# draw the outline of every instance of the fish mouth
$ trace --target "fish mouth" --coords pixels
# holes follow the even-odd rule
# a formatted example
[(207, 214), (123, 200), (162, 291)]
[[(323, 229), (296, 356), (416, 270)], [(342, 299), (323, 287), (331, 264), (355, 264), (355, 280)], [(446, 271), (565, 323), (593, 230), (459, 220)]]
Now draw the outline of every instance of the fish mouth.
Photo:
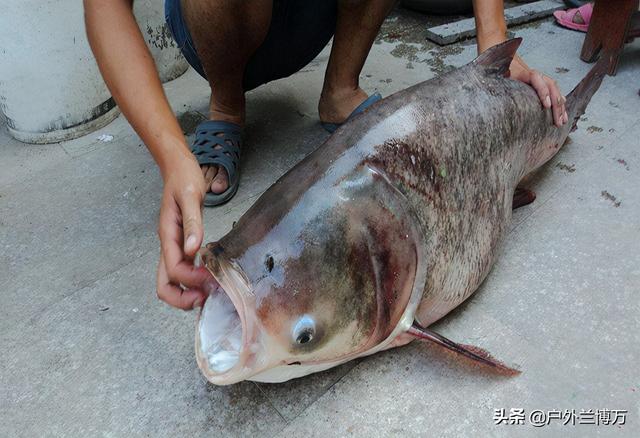
[(244, 280), (238, 270), (234, 269), (229, 262), (215, 258), (204, 258), (205, 265), (213, 276), (212, 281), (206, 284), (205, 289), (209, 294), (198, 316), (196, 324), (196, 357), (199, 367), (209, 382), (219, 385), (225, 385), (235, 383), (246, 379), (251, 372), (247, 365), (252, 355), (248, 347), (252, 342), (254, 330), (246, 316), (249, 304), (243, 291), (248, 289)]
[(227, 372), (239, 363), (242, 346), (242, 340), (243, 332), (240, 318), (236, 309), (229, 297), (221, 288), (216, 288), (205, 301), (198, 324), (198, 331), (200, 339), (200, 352), (206, 360), (209, 371), (219, 374)]

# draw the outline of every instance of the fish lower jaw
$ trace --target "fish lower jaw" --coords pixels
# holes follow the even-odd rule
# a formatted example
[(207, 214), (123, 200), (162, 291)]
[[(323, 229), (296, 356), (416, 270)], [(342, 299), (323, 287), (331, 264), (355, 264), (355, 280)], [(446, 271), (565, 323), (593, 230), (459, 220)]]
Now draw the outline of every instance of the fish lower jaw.
[(234, 367), (239, 362), (242, 343), (242, 328), (239, 316), (229, 297), (224, 292), (220, 291), (206, 299), (199, 323), (200, 350), (207, 363), (209, 370), (215, 373), (223, 373)]
[(314, 364), (286, 365), (282, 365), (267, 369), (248, 378), (247, 380), (263, 383), (281, 383), (293, 379), (303, 377), (310, 374), (320, 372), (342, 364), (353, 359), (351, 358), (347, 359), (341, 360), (335, 362), (331, 362)]
[(246, 362), (251, 349), (246, 347), (245, 335), (247, 331), (243, 320), (240, 316), (238, 306), (223, 289), (219, 287), (211, 291), (205, 302), (196, 324), (196, 359), (201, 370), (209, 382), (219, 385), (231, 384), (245, 379), (246, 371), (243, 366)]

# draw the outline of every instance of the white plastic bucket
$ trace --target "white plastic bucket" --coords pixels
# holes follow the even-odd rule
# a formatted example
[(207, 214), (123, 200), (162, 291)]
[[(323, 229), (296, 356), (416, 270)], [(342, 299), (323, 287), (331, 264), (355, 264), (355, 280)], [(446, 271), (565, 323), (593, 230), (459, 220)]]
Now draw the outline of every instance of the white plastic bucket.
[(30, 143), (51, 143), (78, 137), (105, 125), (117, 116), (118, 111), (101, 78), (86, 39), (83, 18), (83, 8), (78, 0), (13, 0), (4, 2), (0, 16), (0, 107), (5, 115), (9, 131), (16, 139)]
[[(0, 19), (0, 110), (4, 113), (9, 133), (20, 141), (31, 143), (54, 143), (82, 136), (106, 125), (116, 117), (119, 112), (102, 79), (88, 44), (85, 32), (82, 3), (78, 0), (10, 0), (3, 3)], [(173, 79), (186, 70), (187, 66), (164, 27), (163, 0), (137, 0), (138, 20), (154, 57), (158, 63), (162, 80)]]

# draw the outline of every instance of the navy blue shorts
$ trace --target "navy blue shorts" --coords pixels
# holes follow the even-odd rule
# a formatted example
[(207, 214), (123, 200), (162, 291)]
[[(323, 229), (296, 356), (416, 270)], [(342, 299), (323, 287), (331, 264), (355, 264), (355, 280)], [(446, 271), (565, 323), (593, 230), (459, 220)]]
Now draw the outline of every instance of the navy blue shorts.
[[(337, 0), (273, 0), (272, 20), (265, 40), (248, 61), (244, 75), (243, 84), (245, 90), (250, 90), (268, 82), (289, 76), (300, 70), (318, 55), (334, 34), (337, 16)], [(206, 79), (205, 73), (188, 29), (182, 15), (181, 0), (165, 0), (165, 17), (169, 28), (178, 46), (189, 63), (200, 75)]]

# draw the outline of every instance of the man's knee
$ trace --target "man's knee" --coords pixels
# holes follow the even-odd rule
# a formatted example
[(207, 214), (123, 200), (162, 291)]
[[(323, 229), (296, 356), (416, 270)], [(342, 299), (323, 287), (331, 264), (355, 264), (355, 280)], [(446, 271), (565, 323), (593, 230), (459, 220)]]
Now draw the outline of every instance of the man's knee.
[(228, 41), (232, 44), (239, 41), (252, 45), (253, 40), (261, 40), (267, 32), (271, 19), (272, 0), (182, 0), (183, 9), (187, 25), (192, 31), (194, 38), (201, 38), (214, 39), (223, 44)]

